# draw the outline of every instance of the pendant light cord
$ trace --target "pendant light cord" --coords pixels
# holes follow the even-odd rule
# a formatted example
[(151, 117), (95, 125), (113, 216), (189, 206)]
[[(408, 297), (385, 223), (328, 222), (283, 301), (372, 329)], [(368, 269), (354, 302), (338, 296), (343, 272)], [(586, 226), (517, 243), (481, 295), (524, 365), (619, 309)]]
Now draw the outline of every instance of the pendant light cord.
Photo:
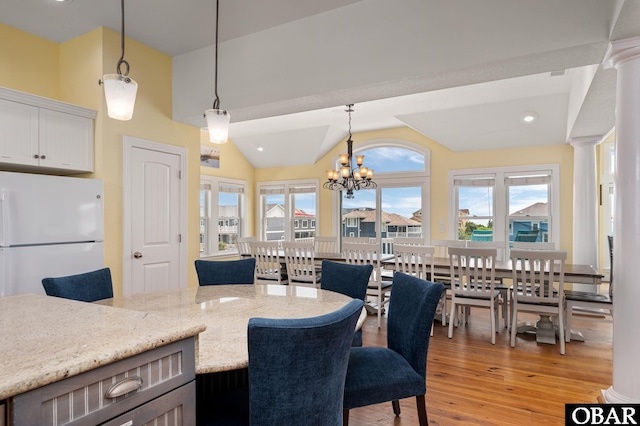
[(220, 101), (218, 94), (217, 88), (218, 66), (218, 38), (219, 16), (219, 0), (216, 0), (216, 16), (215, 39), (215, 64), (214, 71), (215, 69), (214, 82), (214, 87), (215, 99), (213, 103), (213, 109), (219, 109)]
[[(117, 64), (117, 74), (120, 75), (128, 76), (130, 68), (129, 63), (124, 59), (125, 49), (125, 19), (124, 4), (124, 0), (121, 0), (121, 56)], [(125, 71), (123, 74), (120, 67), (124, 64), (126, 67)]]

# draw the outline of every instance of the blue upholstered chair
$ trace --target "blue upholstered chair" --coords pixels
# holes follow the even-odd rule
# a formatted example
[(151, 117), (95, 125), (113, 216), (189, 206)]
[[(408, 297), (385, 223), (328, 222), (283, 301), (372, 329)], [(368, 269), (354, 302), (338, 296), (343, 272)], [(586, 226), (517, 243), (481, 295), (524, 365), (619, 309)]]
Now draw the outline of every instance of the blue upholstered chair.
[(329, 314), (311, 318), (297, 319), (278, 319), (250, 318), (248, 326), (248, 333), (250, 424), (263, 426), (300, 425), (315, 425), (340, 426), (349, 350), (355, 326), (363, 305), (362, 300), (353, 300), (344, 307)]
[(421, 426), (427, 426), (427, 418), (425, 401), (426, 387), (426, 361), (432, 321), (444, 288), (443, 284), (430, 282), (396, 271), (391, 292), (387, 323), (387, 348), (377, 347), (351, 348), (345, 387), (343, 425), (348, 425), (349, 409), (391, 401), (396, 415), (400, 414), (399, 399), (416, 396), (418, 415)]
[(211, 285), (236, 284), (254, 284), (254, 279), (256, 258), (247, 258), (245, 259), (226, 261), (213, 261), (195, 260), (195, 266), (200, 286)]
[(44, 278), (42, 282), (46, 295), (69, 299), (88, 302), (92, 302), (113, 297), (113, 289), (110, 268), (104, 268), (95, 271), (69, 276)]
[[(323, 260), (322, 264), (321, 281), (321, 289), (328, 290), (340, 293), (356, 299), (364, 300), (366, 296), (367, 288), (371, 274), (373, 270), (373, 265), (356, 265)], [(354, 335), (353, 339), (352, 346), (362, 346), (362, 330), (357, 330)]]

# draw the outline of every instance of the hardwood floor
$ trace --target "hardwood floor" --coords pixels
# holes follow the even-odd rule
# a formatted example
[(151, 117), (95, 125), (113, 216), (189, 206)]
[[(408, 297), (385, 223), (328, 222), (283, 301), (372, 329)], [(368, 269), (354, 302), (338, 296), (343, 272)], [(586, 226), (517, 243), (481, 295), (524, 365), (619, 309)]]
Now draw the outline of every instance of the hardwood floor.
[[(426, 406), (430, 425), (564, 425), (564, 403), (596, 403), (601, 390), (609, 388), (612, 382), (612, 324), (598, 321), (589, 321), (576, 315), (573, 328), (582, 332), (587, 341), (567, 343), (565, 356), (560, 355), (558, 346), (537, 344), (533, 335), (518, 335), (515, 348), (510, 347), (508, 333), (502, 323), (494, 345), (490, 344), (488, 310), (473, 309), (468, 324), (454, 329), (453, 339), (447, 339), (447, 328), (436, 322), (428, 353)], [(401, 417), (395, 417), (390, 402), (351, 410), (350, 426), (391, 425), (418, 425), (415, 398), (401, 400)], [(378, 331), (376, 318), (370, 315), (363, 328), (363, 346), (386, 345), (386, 325)], [(535, 321), (536, 317), (531, 315), (530, 320)]]

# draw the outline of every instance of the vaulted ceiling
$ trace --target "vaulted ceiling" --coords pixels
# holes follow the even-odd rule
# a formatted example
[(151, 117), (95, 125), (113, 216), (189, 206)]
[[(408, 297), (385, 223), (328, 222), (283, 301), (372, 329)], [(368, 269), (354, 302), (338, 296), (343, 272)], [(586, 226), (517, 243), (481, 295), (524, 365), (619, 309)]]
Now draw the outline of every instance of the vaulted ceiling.
[[(222, 107), (232, 114), (230, 138), (256, 168), (313, 164), (348, 134), (344, 104), (354, 103), (353, 132), (408, 126), (454, 151), (563, 144), (570, 138), (606, 135), (614, 126), (616, 70), (603, 69), (602, 63), (610, 41), (640, 36), (640, 0), (444, 0), (220, 0), (218, 87)], [(126, 35), (173, 57), (173, 119), (202, 128), (205, 124), (201, 114), (213, 103), (215, 4), (214, 0), (127, 0), (126, 5)], [(120, 32), (120, 2), (116, 0), (72, 0), (64, 4), (52, 0), (1, 0), (0, 22), (60, 43), (102, 25)], [(532, 113), (537, 119), (529, 124), (522, 121), (523, 115)], [(130, 73), (135, 80), (135, 62)]]

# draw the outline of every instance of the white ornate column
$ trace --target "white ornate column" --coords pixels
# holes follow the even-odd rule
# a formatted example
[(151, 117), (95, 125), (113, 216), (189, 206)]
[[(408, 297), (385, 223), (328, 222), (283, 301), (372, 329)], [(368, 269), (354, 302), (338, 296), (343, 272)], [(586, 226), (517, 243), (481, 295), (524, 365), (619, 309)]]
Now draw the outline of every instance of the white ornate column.
[(616, 146), (614, 236), (614, 282), (613, 373), (613, 385), (601, 394), (607, 403), (640, 403), (640, 363), (637, 358), (640, 351), (640, 340), (638, 336), (638, 324), (640, 324), (640, 284), (638, 267), (640, 250), (640, 37), (612, 42), (605, 58), (605, 66), (617, 68), (616, 121)]
[[(596, 147), (601, 141), (604, 136), (587, 136), (589, 137), (570, 138), (569, 143), (574, 147), (573, 200), (573, 264), (586, 264), (598, 269), (598, 255), (597, 184), (597, 176)], [(574, 284), (573, 288), (580, 291), (597, 292), (597, 286), (588, 284)]]

